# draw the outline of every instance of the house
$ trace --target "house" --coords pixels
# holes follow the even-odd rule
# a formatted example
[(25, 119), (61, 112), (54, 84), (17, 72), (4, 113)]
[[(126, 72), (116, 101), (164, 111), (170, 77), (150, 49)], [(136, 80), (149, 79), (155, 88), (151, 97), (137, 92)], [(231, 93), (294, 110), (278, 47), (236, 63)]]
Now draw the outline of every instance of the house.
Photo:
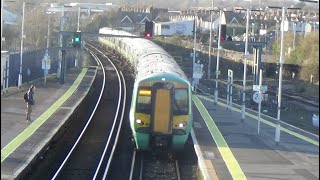
[(122, 12), (120, 13), (119, 22), (119, 28), (120, 28), (127, 31), (132, 31), (137, 28), (139, 28), (143, 25), (144, 25), (146, 21), (152, 21), (150, 13), (140, 12)]
[(9, 11), (4, 9), (3, 16), (3, 18), (4, 24), (17, 25), (17, 20), (18, 16), (13, 13)]
[(178, 21), (162, 22), (158, 22), (154, 23), (154, 35), (192, 35), (193, 33), (194, 20), (185, 20), (183, 21)]
[(119, 25), (119, 29), (120, 28), (127, 31), (132, 31), (135, 29), (141, 29), (144, 25), (146, 21), (160, 22), (164, 21), (168, 21), (168, 9), (154, 8), (151, 6), (139, 6), (137, 7), (125, 6), (120, 9)]

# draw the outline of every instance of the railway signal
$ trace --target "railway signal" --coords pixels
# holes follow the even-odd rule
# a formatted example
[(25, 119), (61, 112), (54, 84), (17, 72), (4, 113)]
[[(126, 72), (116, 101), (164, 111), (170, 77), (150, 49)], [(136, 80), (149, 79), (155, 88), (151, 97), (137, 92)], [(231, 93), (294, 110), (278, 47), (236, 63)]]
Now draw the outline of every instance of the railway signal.
[(226, 24), (221, 24), (221, 33), (220, 40), (222, 41), (226, 40), (226, 35), (227, 29)]
[(72, 42), (73, 47), (77, 48), (81, 48), (81, 32), (74, 32), (73, 37), (73, 44)]
[(149, 39), (150, 38), (152, 38), (153, 32), (153, 22), (149, 21), (146, 21), (145, 24), (145, 31), (144, 36)]
[(151, 38), (151, 36), (152, 36), (150, 32), (146, 32), (145, 37), (147, 38)]

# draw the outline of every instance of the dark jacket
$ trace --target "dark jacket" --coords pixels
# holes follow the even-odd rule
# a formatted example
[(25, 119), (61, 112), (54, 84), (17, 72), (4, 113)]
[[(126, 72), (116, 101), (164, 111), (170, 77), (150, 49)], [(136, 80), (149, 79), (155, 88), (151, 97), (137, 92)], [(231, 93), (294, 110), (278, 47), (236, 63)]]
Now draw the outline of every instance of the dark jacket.
[(28, 104), (30, 105), (34, 105), (34, 97), (33, 99), (34, 92), (30, 90), (29, 90), (27, 94), (28, 94)]

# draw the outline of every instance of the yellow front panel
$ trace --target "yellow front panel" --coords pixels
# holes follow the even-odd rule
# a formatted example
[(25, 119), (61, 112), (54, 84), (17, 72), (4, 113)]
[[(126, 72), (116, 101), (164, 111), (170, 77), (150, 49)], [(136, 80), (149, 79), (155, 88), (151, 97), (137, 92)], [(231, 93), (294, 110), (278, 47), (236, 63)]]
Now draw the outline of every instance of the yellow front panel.
[(157, 90), (155, 106), (154, 117), (154, 124), (153, 128), (155, 133), (169, 134), (170, 132), (169, 126), (170, 120), (170, 108), (171, 110), (170, 103), (170, 90), (160, 89), (158, 90)]
[[(175, 116), (174, 114), (173, 119), (173, 128), (176, 129), (181, 129), (179, 126), (180, 123), (184, 121), (188, 122), (187, 121), (188, 119), (188, 115), (183, 115)], [(183, 130), (185, 128), (184, 126)]]

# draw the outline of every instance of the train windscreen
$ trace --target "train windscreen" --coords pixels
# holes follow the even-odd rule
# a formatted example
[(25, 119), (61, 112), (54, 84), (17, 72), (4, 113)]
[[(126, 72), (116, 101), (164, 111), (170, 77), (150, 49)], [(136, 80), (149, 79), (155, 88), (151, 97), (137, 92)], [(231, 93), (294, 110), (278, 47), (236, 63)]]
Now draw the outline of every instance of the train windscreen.
[(151, 90), (149, 89), (139, 89), (137, 101), (136, 112), (139, 113), (151, 114)]
[(188, 114), (188, 93), (187, 89), (175, 89), (175, 96), (173, 108), (174, 111), (173, 112), (174, 115), (184, 115)]

